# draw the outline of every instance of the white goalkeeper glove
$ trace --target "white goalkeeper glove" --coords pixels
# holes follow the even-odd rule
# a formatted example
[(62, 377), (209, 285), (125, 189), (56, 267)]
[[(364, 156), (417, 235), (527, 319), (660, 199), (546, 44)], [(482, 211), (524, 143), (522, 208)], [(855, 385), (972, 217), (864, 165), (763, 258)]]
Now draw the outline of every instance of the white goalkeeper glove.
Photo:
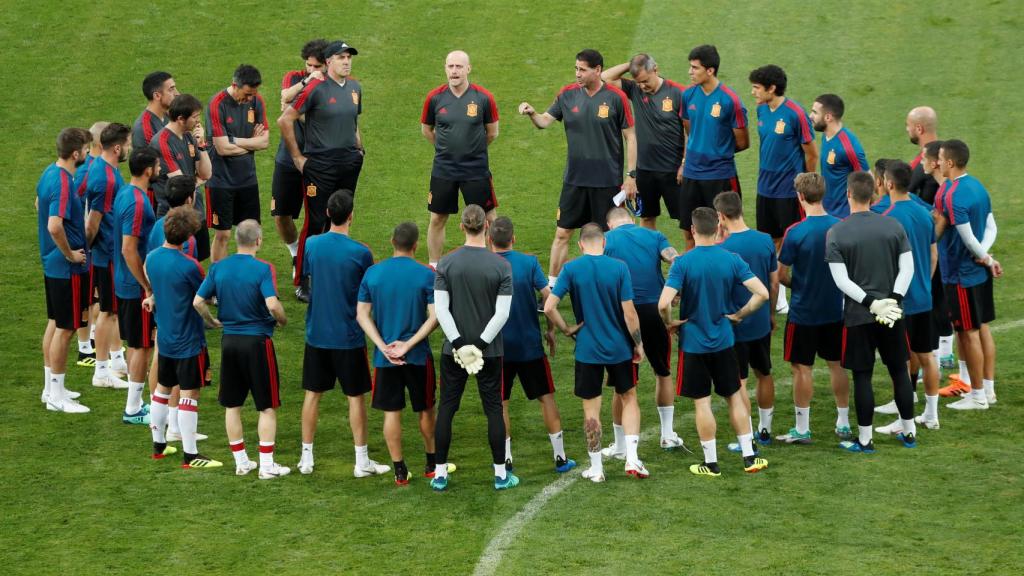
[(875, 299), (869, 306), (869, 311), (874, 315), (877, 322), (891, 328), (902, 317), (903, 313), (897, 301), (891, 298)]
[(478, 373), (483, 368), (483, 355), (479, 348), (474, 345), (465, 345), (454, 351), (454, 357), (457, 364), (464, 369), (471, 375)]

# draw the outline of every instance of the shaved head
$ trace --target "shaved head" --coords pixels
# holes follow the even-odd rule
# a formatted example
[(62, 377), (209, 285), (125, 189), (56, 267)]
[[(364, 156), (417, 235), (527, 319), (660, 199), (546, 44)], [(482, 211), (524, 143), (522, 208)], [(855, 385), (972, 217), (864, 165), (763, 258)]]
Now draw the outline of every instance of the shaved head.
[(450, 87), (454, 90), (460, 91), (468, 86), (468, 76), (471, 71), (471, 67), (469, 57), (467, 53), (461, 50), (457, 50), (449, 53), (446, 58), (445, 67), (446, 76)]
[(926, 106), (920, 106), (912, 109), (908, 114), (906, 120), (906, 128), (909, 136), (912, 143), (924, 145), (930, 141), (934, 140), (937, 129), (937, 114), (933, 108)]
[(468, 67), (470, 63), (469, 55), (465, 52), (460, 50), (456, 50), (449, 53), (446, 58), (446, 64), (452, 62), (461, 62), (463, 65)]
[(105, 121), (95, 122), (90, 128), (89, 131), (92, 136), (92, 141), (97, 147), (100, 143), (101, 137), (102, 132), (108, 127), (110, 123)]

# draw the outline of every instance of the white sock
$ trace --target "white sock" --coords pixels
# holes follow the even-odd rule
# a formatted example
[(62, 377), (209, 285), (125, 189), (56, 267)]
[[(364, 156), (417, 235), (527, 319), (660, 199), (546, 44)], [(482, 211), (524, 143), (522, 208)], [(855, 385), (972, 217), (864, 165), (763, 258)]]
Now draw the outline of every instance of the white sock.
[(142, 395), (145, 384), (141, 382), (134, 382), (129, 379), (129, 385), (125, 408), (125, 414), (132, 415), (137, 414), (141, 409), (143, 404)]
[(66, 398), (66, 391), (64, 386), (65, 374), (56, 374), (51, 371), (50, 384), (50, 397), (53, 403), (60, 403)]
[(229, 446), (232, 452), (237, 467), (250, 461), (245, 450), (244, 439), (239, 439), (237, 440), (229, 440)]
[(296, 257), (298, 252), (298, 241), (294, 241), (296, 242), (286, 244), (289, 252), (292, 257)]
[(448, 472), (447, 463), (439, 463), (435, 465), (435, 478), (447, 478)]
[(787, 300), (785, 287), (779, 286), (777, 303), (776, 307), (783, 307), (787, 305)]
[(50, 367), (44, 366), (44, 393), (47, 397), (50, 395), (51, 387), (51, 383), (52, 375)]
[(667, 439), (674, 438), (676, 435), (673, 429), (674, 413), (674, 406), (658, 406), (657, 409), (660, 421), (661, 439)]
[(506, 470), (506, 466), (503, 462), (502, 464), (493, 464), (495, 476), (498, 478), (505, 479), (507, 474)]
[(198, 403), (196, 399), (184, 398), (180, 398), (178, 409), (178, 421), (180, 433), (182, 440), (183, 451), (188, 454), (198, 454), (196, 435), (198, 420)]
[(714, 439), (707, 441), (700, 441), (701, 446), (704, 454), (704, 462), (709, 464), (712, 463), (717, 463), (717, 453), (716, 440)]
[(971, 381), (966, 361), (961, 360), (959, 363), (959, 379), (964, 383), (970, 385)]
[(506, 461), (512, 461), (511, 442), (511, 438), (506, 436), (505, 443), (505, 457)]
[(983, 388), (987, 395), (995, 395), (995, 390), (994, 386), (995, 386), (994, 380), (983, 379)]
[(99, 378), (106, 378), (109, 373), (109, 360), (97, 360), (95, 366), (94, 377)]
[(124, 361), (124, 349), (123, 348), (116, 350), (110, 350), (110, 360), (119, 361)]
[(603, 474), (603, 464), (601, 452), (597, 451), (598, 452), (587, 452), (590, 458), (591, 464), (591, 470), (592, 470), (598, 473)]
[(905, 435), (912, 434), (916, 436), (916, 424), (914, 419), (911, 418), (906, 420), (900, 419), (902, 427), (902, 433)]
[(850, 427), (849, 418), (849, 406), (845, 407), (837, 407), (837, 414), (836, 427)]
[(938, 395), (930, 396), (925, 394), (925, 410), (924, 415), (926, 420), (938, 420), (938, 410), (937, 412), (939, 397)]
[(438, 262), (434, 261), (432, 262), (430, 262), (429, 265), (431, 268), (436, 269)]
[(795, 406), (795, 425), (797, 432), (804, 434), (809, 432), (809, 417), (810, 407), (801, 407)]
[(625, 435), (626, 461), (628, 463), (634, 463), (639, 461), (638, 454), (638, 449), (639, 435)]
[(625, 433), (622, 425), (613, 423), (613, 430), (615, 442), (614, 452), (620, 454), (626, 451)]
[(370, 466), (369, 465), (368, 447), (365, 445), (361, 446), (355, 446), (355, 451), (356, 465), (361, 468)]
[(78, 347), (79, 353), (86, 354), (90, 354), (95, 352), (89, 340), (84, 341), (80, 340), (78, 342)]
[[(167, 432), (171, 434), (181, 435), (179, 423), (179, 406), (169, 406), (168, 409), (169, 410)], [(179, 404), (180, 406), (180, 399)]]
[(766, 409), (758, 408), (759, 420), (758, 431), (763, 429), (771, 432), (774, 408), (772, 407)]
[(939, 348), (938, 348), (940, 356), (951, 356), (953, 353), (953, 336), (951, 335), (949, 336), (941, 336), (939, 339)]
[(554, 276), (549, 275), (548, 278), (548, 286), (549, 288), (553, 288), (556, 284), (558, 279), (558, 275)]
[(563, 441), (563, 433), (561, 430), (553, 434), (549, 434), (549, 438), (552, 446), (553, 454), (554, 458), (559, 458), (566, 459)]
[(301, 455), (300, 459), (311, 464), (314, 462), (313, 449), (313, 443), (307, 443), (303, 442), (301, 445)]
[(274, 463), (274, 442), (261, 442), (259, 444), (259, 462), (260, 468), (270, 468)]
[(743, 457), (753, 456), (754, 454), (752, 442), (753, 435), (750, 433), (742, 435), (737, 436), (741, 449)]
[(987, 403), (987, 396), (983, 388), (981, 389), (975, 389), (971, 391), (975, 400), (980, 403)]
[(865, 446), (871, 442), (872, 440), (873, 429), (872, 426), (858, 426), (859, 432), (859, 441), (861, 445)]
[(166, 438), (164, 430), (168, 417), (168, 404), (169, 394), (163, 394), (158, 391), (151, 396), (151, 420), (150, 425), (153, 442), (160, 443), (166, 443)]

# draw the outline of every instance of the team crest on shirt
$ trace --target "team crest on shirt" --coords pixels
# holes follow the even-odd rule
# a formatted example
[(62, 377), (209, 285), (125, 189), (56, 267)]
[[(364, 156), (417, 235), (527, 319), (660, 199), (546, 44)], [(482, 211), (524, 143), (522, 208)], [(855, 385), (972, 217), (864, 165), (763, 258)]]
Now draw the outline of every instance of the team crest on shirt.
[(329, 98), (328, 102), (329, 104), (333, 104), (337, 102), (336, 98), (332, 96), (332, 97)]
[(226, 120), (227, 125), (228, 124), (232, 124), (233, 122), (233, 118), (229, 116)]
[(673, 103), (671, 98), (667, 97), (662, 101), (662, 108), (661, 108), (663, 112), (673, 112)]
[(359, 103), (359, 95), (358, 93), (353, 91), (352, 93), (351, 91), (351, 98), (354, 105), (358, 105)]
[(609, 107), (607, 103), (603, 103), (599, 106), (597, 116), (600, 118), (608, 118), (609, 114)]
[(829, 165), (834, 165), (836, 157), (835, 150), (830, 150), (826, 160)]
[(468, 117), (476, 117), (478, 113), (478, 105), (474, 102), (470, 102), (467, 106), (466, 112)]
[(784, 134), (786, 125), (785, 121), (782, 119), (778, 119), (775, 125), (774, 132), (777, 134)]
[(247, 113), (247, 119), (248, 123), (252, 124), (255, 123), (255, 110), (252, 108), (250, 108)]
[(715, 102), (711, 108), (710, 113), (711, 117), (718, 118), (721, 114), (721, 106), (719, 102)]
[(309, 197), (316, 197), (317, 193), (317, 188), (315, 184), (308, 184), (306, 190), (306, 195)]

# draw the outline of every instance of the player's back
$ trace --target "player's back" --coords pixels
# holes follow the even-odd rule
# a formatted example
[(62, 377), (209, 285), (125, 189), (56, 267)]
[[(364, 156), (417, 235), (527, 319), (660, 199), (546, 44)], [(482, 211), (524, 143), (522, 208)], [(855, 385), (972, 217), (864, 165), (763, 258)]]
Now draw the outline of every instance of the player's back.
[(310, 302), (307, 309), (306, 322), (306, 342), (318, 348), (351, 349), (365, 346), (365, 337), (355, 318), (359, 287), (366, 270), (373, 265), (373, 257), (368, 247), (344, 234), (330, 232), (311, 237), (307, 240), (304, 253), (303, 274), (310, 276)]
[[(744, 231), (730, 234), (719, 246), (740, 256), (750, 268), (752, 272), (766, 287), (770, 287), (770, 274), (778, 269), (774, 243), (770, 235), (754, 230), (749, 229)], [(770, 331), (771, 313), (770, 306), (763, 306), (733, 328), (737, 341), (745, 342), (762, 337)], [(749, 300), (751, 293), (743, 286), (735, 286), (732, 292), (733, 305), (740, 308)]]
[(628, 267), (633, 287), (635, 304), (657, 304), (664, 283), (664, 278), (661, 267), (661, 252), (670, 247), (667, 239), (662, 233), (632, 224), (622, 225), (606, 233), (605, 255), (623, 261)]
[(578, 361), (594, 364), (615, 364), (631, 359), (632, 352), (621, 302), (634, 300), (627, 264), (605, 255), (583, 255), (565, 264), (553, 292), (561, 298), (567, 293), (571, 296), (576, 322), (584, 325), (577, 334), (575, 356)]
[(513, 283), (513, 297), (509, 317), (502, 330), (504, 349), (504, 358), (511, 362), (520, 362), (540, 358), (543, 354), (535, 293), (547, 286), (547, 280), (536, 256), (511, 250), (496, 253), (508, 261), (511, 267)]
[(204, 276), (200, 264), (177, 249), (162, 247), (147, 255), (145, 268), (152, 287), (156, 305), (154, 313), (159, 330), (157, 338), (160, 354), (172, 358), (189, 358), (198, 354), (205, 341), (202, 319), (191, 304)]
[(787, 229), (778, 257), (779, 262), (790, 267), (791, 293), (788, 320), (795, 324), (812, 326), (838, 322), (842, 317), (842, 294), (834, 283), (825, 258), (827, 233), (840, 219), (830, 215), (809, 216)]
[(215, 294), (218, 299), (218, 319), (222, 322), (224, 334), (267, 336), (272, 336), (276, 322), (266, 306), (266, 298), (276, 295), (276, 274), (272, 265), (251, 255), (243, 254), (234, 254), (214, 264), (200, 290), (200, 294), (207, 298)]
[(740, 308), (733, 303), (733, 290), (747, 280), (753, 277), (749, 267), (739, 256), (719, 246), (696, 246), (674, 261), (669, 274), (668, 285), (678, 290), (680, 295), (680, 319), (687, 321), (682, 327), (681, 343), (685, 351), (693, 353), (708, 353), (720, 351), (733, 345), (735, 340), (731, 322), (724, 315), (736, 312)]
[[(386, 259), (370, 267), (363, 276), (359, 289), (359, 301), (371, 303), (374, 323), (385, 342), (407, 341), (416, 333), (427, 318), (426, 306), (433, 303), (434, 270), (408, 257), (400, 256)], [(405, 362), (415, 365), (425, 365), (430, 349), (429, 340), (425, 339), (407, 353)], [(391, 366), (380, 350), (375, 350), (374, 361), (376, 367), (387, 367)]]

